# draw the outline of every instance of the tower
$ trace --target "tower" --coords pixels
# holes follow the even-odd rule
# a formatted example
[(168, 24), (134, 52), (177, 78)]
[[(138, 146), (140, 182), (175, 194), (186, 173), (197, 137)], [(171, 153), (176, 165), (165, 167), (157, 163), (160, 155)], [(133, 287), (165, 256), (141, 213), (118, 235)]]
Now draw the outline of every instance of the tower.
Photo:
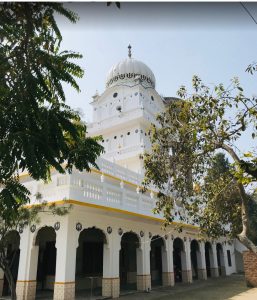
[(100, 96), (97, 92), (93, 97), (92, 105), (93, 107), (93, 122), (89, 125), (88, 130), (90, 135), (102, 135), (103, 139), (101, 144), (105, 147), (105, 152), (102, 157), (123, 166), (136, 172), (142, 173), (143, 169), (143, 163), (139, 156), (146, 150), (150, 150), (149, 130), (151, 123), (156, 123), (156, 115), (164, 109), (164, 100), (155, 89), (155, 76), (149, 67), (139, 60), (132, 58), (131, 47), (129, 44), (128, 57), (114, 65), (107, 74), (105, 91)]

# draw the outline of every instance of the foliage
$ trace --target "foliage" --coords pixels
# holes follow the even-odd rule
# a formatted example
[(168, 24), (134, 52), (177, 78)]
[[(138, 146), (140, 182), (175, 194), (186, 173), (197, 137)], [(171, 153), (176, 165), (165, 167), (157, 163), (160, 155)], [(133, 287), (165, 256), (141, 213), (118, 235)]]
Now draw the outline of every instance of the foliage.
[(18, 181), (18, 172), (26, 169), (34, 180), (42, 179), (46, 181), (50, 179), (50, 167), (54, 168), (61, 173), (67, 171), (71, 173), (73, 166), (80, 170), (85, 169), (89, 171), (92, 165), (96, 167), (95, 160), (103, 149), (98, 143), (98, 138), (92, 138), (86, 137), (86, 127), (80, 119), (80, 115), (65, 104), (65, 96), (62, 84), (67, 83), (79, 91), (75, 78), (83, 76), (83, 70), (71, 60), (81, 58), (81, 55), (70, 51), (64, 51), (60, 52), (61, 34), (54, 18), (54, 13), (60, 13), (72, 22), (76, 22), (77, 17), (72, 11), (65, 9), (61, 3), (2, 3), (0, 7), (0, 36), (1, 40), (0, 53), (0, 136), (0, 181), (3, 187), (0, 196), (2, 209), (12, 206), (17, 207), (21, 204), (29, 201), (29, 192)]
[[(165, 112), (158, 116), (159, 128), (153, 125), (151, 139), (153, 146), (151, 153), (146, 153), (144, 157), (145, 173), (145, 185), (154, 184), (160, 191), (156, 208), (156, 212), (163, 212), (167, 223), (173, 220), (172, 210), (174, 206), (174, 201), (181, 202), (188, 213), (181, 215), (181, 220), (198, 223), (203, 231), (214, 237), (228, 233), (228, 230), (217, 221), (220, 216), (225, 223), (232, 221), (229, 232), (233, 235), (237, 233), (237, 236), (246, 247), (257, 252), (256, 248), (249, 238), (251, 229), (249, 225), (248, 198), (245, 190), (246, 186), (256, 181), (256, 155), (252, 152), (246, 153), (240, 157), (237, 153), (235, 143), (247, 130), (251, 132), (252, 139), (255, 139), (257, 122), (257, 103), (256, 98), (248, 98), (244, 96), (242, 88), (237, 78), (232, 80), (230, 85), (227, 89), (221, 84), (211, 88), (203, 84), (199, 77), (194, 76), (192, 82), (192, 92), (190, 95), (183, 85), (178, 92), (181, 99), (172, 101), (166, 108)], [(220, 175), (219, 179), (209, 180), (211, 174), (209, 168), (212, 164), (217, 150), (221, 150), (227, 153), (233, 161), (233, 168)], [(233, 213), (228, 211), (233, 205), (231, 201), (236, 190), (240, 196), (235, 197), (234, 202), (240, 205), (242, 228), (241, 233), (237, 231), (237, 215), (240, 211), (233, 207)], [(211, 222), (211, 230), (204, 230), (208, 224), (205, 222)], [(222, 215), (217, 214), (218, 206), (220, 213), (223, 209)], [(209, 216), (209, 221), (204, 219)]]
[(202, 229), (202, 232), (208, 236), (219, 238), (220, 235), (226, 236), (225, 235), (235, 238), (238, 233), (242, 231), (241, 216), (241, 200), (237, 185), (232, 175), (233, 171), (234, 171), (228, 160), (223, 153), (217, 153), (213, 158), (210, 166), (208, 166), (202, 187), (203, 204), (203, 208), (201, 212), (201, 218), (198, 220), (197, 216), (193, 216), (199, 224)]
[(26, 170), (33, 179), (49, 181), (51, 168), (56, 169), (59, 173), (71, 172), (74, 167), (81, 171), (85, 169), (89, 171), (92, 166), (97, 167), (95, 161), (104, 148), (98, 144), (99, 137), (92, 138), (87, 136), (87, 130), (78, 113), (65, 104), (66, 99), (63, 88), (63, 84), (68, 84), (79, 92), (79, 87), (75, 78), (81, 78), (85, 72), (74, 61), (81, 58), (81, 55), (72, 51), (60, 51), (62, 36), (55, 19), (55, 14), (60, 14), (73, 23), (78, 20), (77, 15), (64, 7), (62, 3), (43, 3), (9, 2), (0, 4), (0, 183), (1, 187), (0, 196), (0, 208), (1, 228), (11, 228), (17, 226), (17, 220), (29, 218), (32, 212), (24, 214), (23, 205), (29, 202), (30, 191), (19, 181), (19, 173)]
[(257, 63), (255, 62), (251, 63), (246, 69), (246, 71), (250, 73), (251, 74), (252, 74), (257, 71)]
[[(9, 178), (18, 170), (27, 170), (34, 179), (49, 179), (49, 171), (51, 166), (62, 173), (66, 170), (71, 171), (73, 166), (79, 169), (90, 169), (90, 164), (95, 165), (95, 159), (102, 149), (98, 144), (96, 139), (86, 137), (86, 126), (81, 122), (78, 114), (65, 104), (65, 98), (62, 83), (67, 83), (79, 91), (75, 77), (82, 77), (84, 71), (70, 60), (81, 58), (79, 54), (69, 51), (60, 51), (61, 35), (54, 18), (54, 13), (59, 13), (67, 17), (70, 21), (74, 22), (78, 19), (75, 14), (65, 8), (59, 3), (44, 4), (40, 3), (5, 3), (0, 6), (0, 35), (1, 39), (0, 56), (1, 65), (0, 70), (0, 120), (1, 178)], [(66, 162), (65, 167), (61, 165)]]

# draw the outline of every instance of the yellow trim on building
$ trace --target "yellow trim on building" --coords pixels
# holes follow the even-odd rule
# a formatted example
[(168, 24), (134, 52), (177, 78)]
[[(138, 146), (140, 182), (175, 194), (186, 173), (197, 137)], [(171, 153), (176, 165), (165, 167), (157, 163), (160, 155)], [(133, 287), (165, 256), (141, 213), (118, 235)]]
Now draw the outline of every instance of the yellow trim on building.
[[(86, 202), (82, 202), (77, 200), (68, 199), (70, 200), (57, 200), (52, 202), (48, 202), (47, 205), (56, 204), (70, 204), (83, 206), (88, 207), (97, 208), (95, 209), (100, 209), (108, 211), (120, 213), (134, 216), (147, 219), (154, 221), (161, 222), (159, 223), (164, 222), (164, 219), (159, 218), (145, 215), (120, 209), (118, 208), (109, 207), (101, 205)], [(193, 225), (176, 222), (172, 222), (171, 225), (176, 225), (185, 227), (193, 229), (197, 229), (200, 227)], [(34, 205), (32, 205), (25, 206), (29, 208), (30, 207)], [(36, 205), (38, 204), (33, 204)]]

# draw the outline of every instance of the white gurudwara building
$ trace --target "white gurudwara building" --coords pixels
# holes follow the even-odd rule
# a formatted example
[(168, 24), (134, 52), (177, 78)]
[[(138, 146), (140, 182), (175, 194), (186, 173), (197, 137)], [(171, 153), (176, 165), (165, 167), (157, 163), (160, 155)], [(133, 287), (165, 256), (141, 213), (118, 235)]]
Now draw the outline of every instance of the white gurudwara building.
[[(25, 174), (21, 176), (21, 180), (31, 192), (31, 204), (38, 203), (36, 195), (41, 194), (43, 200), (61, 205), (73, 204), (70, 213), (64, 216), (42, 214), (40, 223), (21, 228), (16, 232), (12, 232), (13, 238), (8, 250), (11, 256), (15, 249), (19, 249), (19, 255), (13, 268), (16, 284), (17, 300), (34, 300), (45, 291), (49, 299), (72, 300), (84, 291), (93, 289), (93, 293), (105, 297), (117, 298), (125, 290), (149, 291), (155, 286), (173, 286), (180, 282), (191, 283), (195, 280), (206, 280), (210, 277), (229, 275), (242, 269), (240, 263), (236, 264), (241, 258), (234, 241), (230, 242), (224, 239), (213, 241), (200, 239), (198, 227), (184, 223), (182, 232), (178, 232), (175, 227), (180, 220), (175, 216), (181, 211), (180, 206), (174, 209), (175, 220), (172, 226), (162, 231), (162, 216), (153, 214), (152, 210), (155, 206), (156, 198), (156, 190), (150, 190), (143, 194), (139, 192), (143, 178), (143, 164), (140, 154), (150, 149), (149, 128), (151, 123), (155, 123), (156, 114), (162, 111), (172, 98), (162, 98), (155, 89), (155, 76), (147, 65), (131, 57), (130, 45), (128, 57), (112, 67), (107, 76), (105, 91), (100, 96), (97, 92), (93, 97), (93, 122), (87, 127), (91, 136), (102, 135), (105, 152), (97, 161), (100, 170), (92, 169), (91, 173), (75, 171), (71, 174), (63, 175), (53, 171), (50, 184), (35, 181)], [(2, 271), (0, 278), (0, 293), (8, 294), (8, 287)]]

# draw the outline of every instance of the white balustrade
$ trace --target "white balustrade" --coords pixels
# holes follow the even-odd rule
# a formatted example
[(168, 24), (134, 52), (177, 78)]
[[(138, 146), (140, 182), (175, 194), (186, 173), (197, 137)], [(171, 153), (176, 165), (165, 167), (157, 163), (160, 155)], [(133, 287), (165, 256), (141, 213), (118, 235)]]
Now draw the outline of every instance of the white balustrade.
[[(122, 210), (150, 216), (160, 217), (153, 214), (152, 211), (155, 205), (156, 198), (153, 193), (147, 192), (143, 194), (137, 192), (137, 188), (142, 185), (143, 176), (118, 165), (103, 159), (99, 158), (97, 162), (100, 172), (79, 172), (78, 170), (74, 170), (72, 174), (62, 174), (54, 173), (52, 176), (52, 180), (48, 184), (31, 180), (24, 183), (31, 192), (31, 203), (33, 204), (42, 201), (52, 202), (53, 201), (69, 199), (81, 202), (94, 204), (102, 206), (117, 208)], [(40, 193), (43, 199), (36, 199), (36, 194)]]
[(124, 204), (124, 206), (128, 208), (129, 209), (136, 209), (138, 205), (138, 198), (137, 196), (136, 198), (134, 193), (130, 193), (128, 191), (125, 195)]
[(119, 192), (116, 190), (112, 189), (108, 189), (107, 191), (107, 195), (106, 199), (107, 203), (116, 204), (115, 206), (120, 204), (122, 196), (121, 192)]
[(96, 162), (101, 172), (111, 175), (120, 179), (123, 180), (139, 185), (141, 185), (143, 180), (143, 176), (139, 174), (128, 169), (106, 160), (102, 158), (98, 158)]

